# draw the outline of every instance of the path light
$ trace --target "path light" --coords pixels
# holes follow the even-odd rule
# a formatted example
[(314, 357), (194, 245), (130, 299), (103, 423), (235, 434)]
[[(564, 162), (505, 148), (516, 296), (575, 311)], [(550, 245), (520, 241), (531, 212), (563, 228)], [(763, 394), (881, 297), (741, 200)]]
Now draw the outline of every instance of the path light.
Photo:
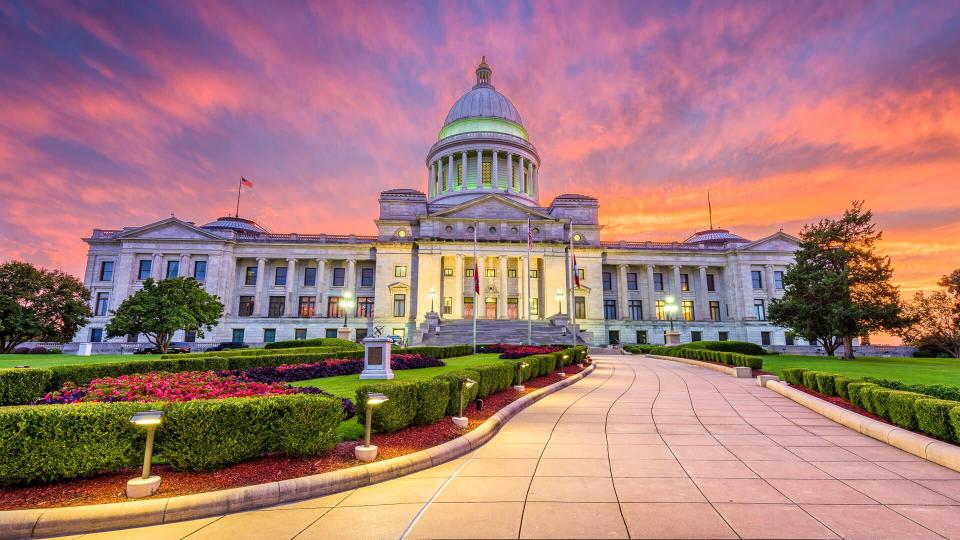
[(354, 452), (357, 459), (363, 461), (372, 461), (376, 458), (378, 451), (377, 446), (371, 445), (371, 423), (373, 408), (389, 400), (389, 399), (384, 393), (367, 393), (366, 406), (365, 426), (364, 445), (355, 447)]
[(131, 419), (132, 424), (147, 428), (147, 434), (144, 458), (141, 477), (129, 480), (126, 489), (127, 498), (140, 498), (149, 496), (156, 492), (161, 482), (160, 476), (151, 476), (151, 463), (156, 429), (161, 424), (163, 412), (158, 410), (151, 410), (135, 413)]
[(464, 390), (468, 389), (475, 385), (477, 381), (467, 378), (458, 380), (458, 398), (459, 402), (458, 409), (459, 413), (458, 416), (451, 418), (456, 426), (462, 428), (466, 428), (468, 424), (468, 418), (466, 418), (463, 412), (464, 402)]
[(517, 380), (518, 384), (514, 385), (514, 390), (519, 391), (524, 391), (525, 387), (522, 383), (523, 382), (522, 377), (522, 369), (527, 367), (530, 365), (525, 362), (521, 362), (516, 364), (517, 372)]
[(566, 377), (566, 372), (564, 371), (564, 367), (569, 359), (569, 355), (562, 355), (561, 365), (557, 367), (559, 368), (555, 374), (561, 377)]

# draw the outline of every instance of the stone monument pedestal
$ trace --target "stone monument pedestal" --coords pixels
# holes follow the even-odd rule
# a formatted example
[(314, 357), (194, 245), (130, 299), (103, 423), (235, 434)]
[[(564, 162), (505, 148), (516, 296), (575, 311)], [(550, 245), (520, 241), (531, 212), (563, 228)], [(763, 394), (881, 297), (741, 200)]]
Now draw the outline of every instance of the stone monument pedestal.
[(665, 335), (665, 342), (666, 346), (671, 346), (680, 345), (680, 333), (676, 331), (668, 331)]
[(92, 352), (92, 343), (79, 343), (76, 355), (81, 356), (91, 356)]
[(337, 328), (337, 338), (342, 340), (351, 341), (352, 333), (351, 329), (345, 326)]
[(360, 376), (360, 380), (376, 379), (389, 380), (395, 378), (391, 368), (390, 361), (393, 341), (389, 338), (371, 337), (363, 339), (364, 351), (364, 368)]

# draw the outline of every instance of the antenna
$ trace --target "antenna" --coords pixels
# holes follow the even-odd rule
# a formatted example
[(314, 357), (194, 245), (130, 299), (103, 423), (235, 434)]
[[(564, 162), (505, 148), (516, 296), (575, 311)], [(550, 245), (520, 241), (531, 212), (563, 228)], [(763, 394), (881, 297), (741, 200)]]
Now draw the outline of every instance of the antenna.
[(712, 216), (712, 208), (709, 189), (707, 191), (708, 206), (709, 222), (709, 227), (711, 231), (713, 229)]

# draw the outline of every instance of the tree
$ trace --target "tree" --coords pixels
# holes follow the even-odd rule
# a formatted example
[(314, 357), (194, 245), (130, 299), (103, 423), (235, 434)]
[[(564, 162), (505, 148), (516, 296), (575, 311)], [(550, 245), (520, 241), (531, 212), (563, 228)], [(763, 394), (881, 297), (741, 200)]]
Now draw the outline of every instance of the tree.
[(33, 340), (62, 342), (71, 340), (78, 329), (84, 325), (91, 314), (89, 305), (90, 293), (77, 278), (57, 270), (48, 271), (19, 260), (0, 264), (0, 352), (8, 353), (22, 343)]
[(203, 337), (205, 330), (211, 330), (223, 315), (224, 306), (217, 297), (206, 292), (195, 279), (182, 277), (162, 280), (156, 283), (153, 279), (146, 279), (142, 289), (126, 299), (113, 314), (113, 318), (106, 327), (107, 337), (109, 338), (141, 333), (164, 354), (177, 330), (196, 331), (199, 337)]
[(946, 289), (946, 291), (937, 291), (927, 294), (921, 291), (916, 293), (912, 301), (906, 306), (905, 317), (909, 323), (895, 332), (908, 344), (924, 350), (944, 352), (955, 358), (960, 358), (960, 269), (941, 279), (938, 284)]
[(787, 327), (811, 341), (820, 342), (831, 356), (841, 342), (844, 347), (845, 358), (854, 358), (852, 345), (854, 337), (882, 330), (893, 331), (905, 325), (898, 288), (891, 283), (893, 273), (889, 258), (876, 253), (876, 245), (882, 235), (872, 222), (872, 212), (863, 210), (861, 201), (855, 201), (839, 220), (826, 218), (815, 224), (807, 224), (801, 233), (801, 241), (793, 263), (784, 275), (785, 296), (770, 303), (770, 318), (774, 323)]

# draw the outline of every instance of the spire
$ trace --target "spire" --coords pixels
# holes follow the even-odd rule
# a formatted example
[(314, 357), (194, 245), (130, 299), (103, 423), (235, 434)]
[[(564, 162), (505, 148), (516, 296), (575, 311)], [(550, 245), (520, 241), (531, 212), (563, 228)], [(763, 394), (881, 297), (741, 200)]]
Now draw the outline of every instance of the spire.
[(709, 226), (710, 230), (713, 230), (712, 213), (712, 207), (710, 199), (710, 193), (708, 189), (707, 192), (708, 211), (709, 217)]
[(477, 80), (477, 86), (484, 85), (491, 85), (491, 80), (492, 70), (485, 60), (485, 54), (476, 70)]

